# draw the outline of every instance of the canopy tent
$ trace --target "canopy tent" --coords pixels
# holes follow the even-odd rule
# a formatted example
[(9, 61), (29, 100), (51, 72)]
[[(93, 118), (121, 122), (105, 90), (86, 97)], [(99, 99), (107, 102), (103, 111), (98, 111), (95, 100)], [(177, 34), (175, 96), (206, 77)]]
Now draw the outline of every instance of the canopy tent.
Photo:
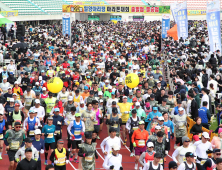
[(0, 26), (3, 24), (13, 24), (14, 22), (6, 18), (4, 18), (0, 13)]
[(177, 26), (178, 25), (174, 25), (172, 28), (167, 31), (167, 35), (171, 37), (173, 37), (174, 40), (178, 40)]

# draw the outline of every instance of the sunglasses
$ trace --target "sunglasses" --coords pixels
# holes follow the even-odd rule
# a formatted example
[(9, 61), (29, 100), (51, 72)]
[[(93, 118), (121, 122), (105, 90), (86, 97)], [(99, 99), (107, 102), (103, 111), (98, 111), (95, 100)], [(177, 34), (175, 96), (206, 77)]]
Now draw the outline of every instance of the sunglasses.
[(21, 128), (21, 126), (17, 126), (14, 128)]
[(173, 167), (171, 168), (173, 169), (177, 169), (177, 166)]
[(189, 141), (184, 141), (187, 142), (191, 142)]
[(153, 147), (147, 147), (150, 148), (155, 148)]
[(221, 155), (221, 153), (217, 153), (216, 155)]

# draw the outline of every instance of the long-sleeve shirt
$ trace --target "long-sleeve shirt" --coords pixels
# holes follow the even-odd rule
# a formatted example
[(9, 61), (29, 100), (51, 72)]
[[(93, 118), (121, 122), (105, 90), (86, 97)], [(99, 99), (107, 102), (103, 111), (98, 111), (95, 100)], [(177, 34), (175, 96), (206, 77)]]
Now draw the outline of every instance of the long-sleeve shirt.
[[(19, 159), (21, 155), (21, 160), (22, 160), (26, 157), (25, 154), (25, 149), (26, 149), (24, 145), (23, 147), (18, 150), (15, 155), (15, 160), (19, 160)], [(32, 145), (31, 147), (32, 151), (32, 159), (33, 159), (37, 161), (39, 157), (39, 154), (36, 148)]]
[(40, 153), (40, 151), (45, 149), (45, 143), (43, 139), (41, 137), (40, 140), (36, 140), (35, 138), (32, 138), (32, 145), (36, 148), (39, 153), (39, 157), (38, 161), (41, 160)]
[(38, 107), (40, 108), (37, 108), (34, 106), (29, 109), (31, 110), (36, 110), (37, 112), (37, 116), (38, 118), (42, 118), (42, 120), (45, 116), (45, 111), (44, 107), (40, 106)]
[[(112, 149), (112, 147), (114, 143), (119, 145), (121, 148), (121, 143), (120, 138), (116, 136), (113, 138), (112, 139), (109, 135), (109, 137), (107, 137), (101, 142), (100, 146), (102, 150), (103, 153), (106, 152), (109, 154), (111, 153)], [(105, 146), (105, 150), (104, 148)]]
[[(140, 155), (139, 160), (140, 164), (144, 167), (145, 163), (144, 162), (145, 157), (147, 152), (144, 152)], [(153, 153), (153, 151), (151, 155), (151, 151), (150, 154), (151, 156)], [(155, 153), (155, 152), (154, 151), (154, 153)], [(149, 154), (149, 153), (148, 152), (148, 154)]]
[[(126, 129), (130, 131), (131, 129), (131, 118), (129, 118), (126, 124)], [(136, 121), (137, 119), (137, 117), (135, 118), (132, 117), (133, 121)], [(139, 116), (139, 122), (141, 120)]]
[[(208, 141), (205, 143), (201, 142), (203, 141), (201, 140), (196, 142), (192, 145), (196, 146), (196, 156), (203, 159), (207, 159), (208, 158), (208, 154), (205, 152), (208, 150), (213, 150), (212, 148), (212, 144)], [(200, 163), (200, 160), (196, 159), (198, 160), (195, 162)]]
[(121, 154), (117, 154), (115, 157), (113, 154), (108, 155), (105, 159), (103, 164), (103, 168), (109, 170), (110, 168), (110, 166), (114, 165), (114, 169), (113, 167), (114, 170), (119, 170), (120, 168), (121, 166), (122, 168), (122, 156)]
[(18, 164), (16, 168), (16, 170), (31, 170), (29, 169), (34, 170), (38, 170), (37, 161), (36, 161), (32, 159), (29, 161), (25, 158), (26, 159), (24, 159), (20, 162)]

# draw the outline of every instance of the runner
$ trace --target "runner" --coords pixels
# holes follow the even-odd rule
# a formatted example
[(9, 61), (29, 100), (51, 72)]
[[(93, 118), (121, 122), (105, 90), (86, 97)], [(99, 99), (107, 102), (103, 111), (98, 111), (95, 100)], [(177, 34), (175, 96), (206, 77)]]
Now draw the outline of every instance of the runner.
[(113, 144), (111, 154), (108, 155), (105, 159), (103, 164), (103, 168), (107, 169), (107, 170), (111, 169), (118, 170), (123, 170), (122, 163), (122, 156), (123, 155), (119, 154), (120, 147), (121, 149), (120, 145), (116, 144)]
[(203, 164), (203, 168), (206, 169), (212, 169), (216, 168), (216, 165), (217, 159), (221, 157), (221, 150), (219, 149), (214, 149), (213, 151), (212, 158), (208, 158), (206, 162)]
[(56, 98), (53, 97), (53, 93), (50, 92), (48, 93), (49, 97), (45, 99), (46, 107), (46, 114), (44, 118), (44, 122), (46, 122), (46, 119), (51, 115), (49, 115), (53, 107), (55, 106)]
[(144, 121), (140, 121), (139, 124), (139, 128), (133, 132), (133, 134), (131, 138), (135, 151), (135, 165), (134, 169), (137, 170), (138, 168), (138, 164), (140, 155), (144, 152), (146, 151), (146, 142), (148, 141), (148, 137), (149, 137), (148, 131), (147, 131), (143, 128), (145, 128), (145, 123)]
[(146, 163), (153, 161), (154, 161), (155, 150), (154, 152), (153, 148), (154, 150), (154, 146), (153, 142), (148, 142), (147, 145), (147, 150), (140, 155), (139, 162), (142, 166), (143, 167), (144, 167)]
[(52, 117), (48, 117), (47, 119), (47, 123), (42, 129), (42, 134), (45, 138), (44, 137), (45, 145), (45, 165), (49, 164), (48, 163), (47, 158), (48, 160), (48, 156), (49, 146), (51, 150), (52, 153), (55, 148), (56, 147), (54, 133), (55, 135), (56, 129), (55, 125), (53, 125), (53, 119)]
[(154, 156), (154, 161), (148, 161), (143, 168), (143, 170), (153, 170), (154, 169), (163, 170), (163, 168), (161, 164), (159, 163), (162, 158), (160, 153), (155, 153)]
[[(104, 153), (106, 159), (107, 155), (108, 155), (112, 153), (112, 148), (113, 144), (115, 144), (119, 146), (121, 149), (121, 142), (120, 138), (116, 136), (116, 130), (117, 132), (116, 128), (112, 127), (109, 130), (110, 136), (106, 137), (101, 143), (100, 146), (102, 150), (103, 154)], [(105, 145), (105, 150), (104, 148)]]
[(17, 162), (15, 160), (15, 155), (19, 148), (21, 147), (23, 142), (25, 138), (25, 133), (21, 128), (21, 124), (18, 120), (14, 125), (14, 129), (11, 129), (7, 131), (4, 137), (4, 142), (6, 146), (6, 148), (10, 163), (9, 168), (9, 170), (15, 170), (17, 165)]
[(82, 161), (81, 165), (83, 169), (92, 170), (96, 169), (95, 168), (95, 159), (98, 159), (98, 156), (96, 152), (96, 143), (92, 143), (92, 133), (90, 132), (86, 132), (85, 135), (85, 142), (81, 144), (79, 144), (80, 149), (78, 155), (80, 157), (82, 157)]
[(4, 114), (1, 112), (0, 113), (0, 160), (2, 160), (2, 156), (3, 148), (4, 141), (3, 138), (4, 140), (4, 136), (6, 129), (6, 123), (5, 119), (3, 119)]
[(54, 163), (55, 170), (66, 170), (66, 164), (70, 163), (69, 162), (69, 151), (65, 148), (64, 147), (64, 141), (61, 139), (60, 138), (57, 142), (57, 148), (51, 153), (50, 157), (50, 161)]
[(135, 155), (133, 152), (133, 145), (132, 141), (131, 137), (132, 139), (132, 134), (133, 134), (135, 130), (137, 130), (139, 125), (139, 121), (141, 120), (139, 116), (137, 116), (137, 110), (135, 109), (134, 108), (131, 112), (132, 115), (128, 120), (126, 124), (126, 128), (128, 131), (130, 142), (130, 153), (131, 151), (130, 157), (136, 156)]
[(102, 118), (103, 117), (102, 112), (98, 107), (99, 102), (97, 100), (93, 100), (92, 102), (93, 106), (92, 110), (96, 112), (96, 120), (94, 124), (94, 130), (97, 134), (97, 139), (101, 140), (100, 139), (99, 135), (100, 129), (100, 118)]
[(196, 156), (191, 152), (187, 152), (185, 155), (186, 159), (187, 160), (180, 164), (180, 165), (177, 170), (192, 169), (196, 169), (195, 161), (194, 157)]
[(70, 159), (68, 160), (72, 161), (73, 157), (73, 155), (75, 155), (74, 162), (79, 163), (78, 158), (77, 160), (78, 156), (78, 152), (80, 147), (79, 148), (79, 143), (80, 145), (82, 141), (82, 137), (84, 136), (85, 129), (85, 125), (83, 121), (81, 119), (80, 121), (81, 114), (79, 113), (75, 113), (75, 120), (74, 120), (70, 122), (68, 127), (67, 128), (68, 133), (69, 133), (72, 146), (72, 151), (70, 157)]

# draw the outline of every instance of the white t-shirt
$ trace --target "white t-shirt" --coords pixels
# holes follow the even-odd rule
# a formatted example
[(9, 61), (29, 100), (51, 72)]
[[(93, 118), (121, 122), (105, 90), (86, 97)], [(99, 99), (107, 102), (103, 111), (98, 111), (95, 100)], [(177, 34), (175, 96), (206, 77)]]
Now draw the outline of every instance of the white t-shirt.
[[(196, 146), (196, 156), (197, 156), (203, 159), (207, 159), (208, 158), (208, 154), (205, 152), (208, 150), (214, 150), (212, 149), (212, 145), (208, 140), (206, 143), (202, 143), (202, 140), (196, 142), (192, 145)], [(201, 162), (197, 159), (197, 161), (195, 162), (199, 163)]]
[(116, 156), (115, 156), (112, 154), (108, 155), (105, 159), (103, 164), (103, 168), (109, 170), (110, 168), (110, 166), (114, 165), (114, 169), (113, 167), (114, 170), (119, 170), (122, 165), (122, 156), (123, 155), (119, 154)]
[[(101, 148), (103, 153), (106, 152), (109, 154), (111, 154), (112, 148), (112, 146), (114, 143), (119, 145), (121, 149), (121, 142), (119, 137), (115, 136), (114, 138), (108, 137), (103, 140), (100, 145)], [(104, 148), (105, 145), (105, 150)]]

